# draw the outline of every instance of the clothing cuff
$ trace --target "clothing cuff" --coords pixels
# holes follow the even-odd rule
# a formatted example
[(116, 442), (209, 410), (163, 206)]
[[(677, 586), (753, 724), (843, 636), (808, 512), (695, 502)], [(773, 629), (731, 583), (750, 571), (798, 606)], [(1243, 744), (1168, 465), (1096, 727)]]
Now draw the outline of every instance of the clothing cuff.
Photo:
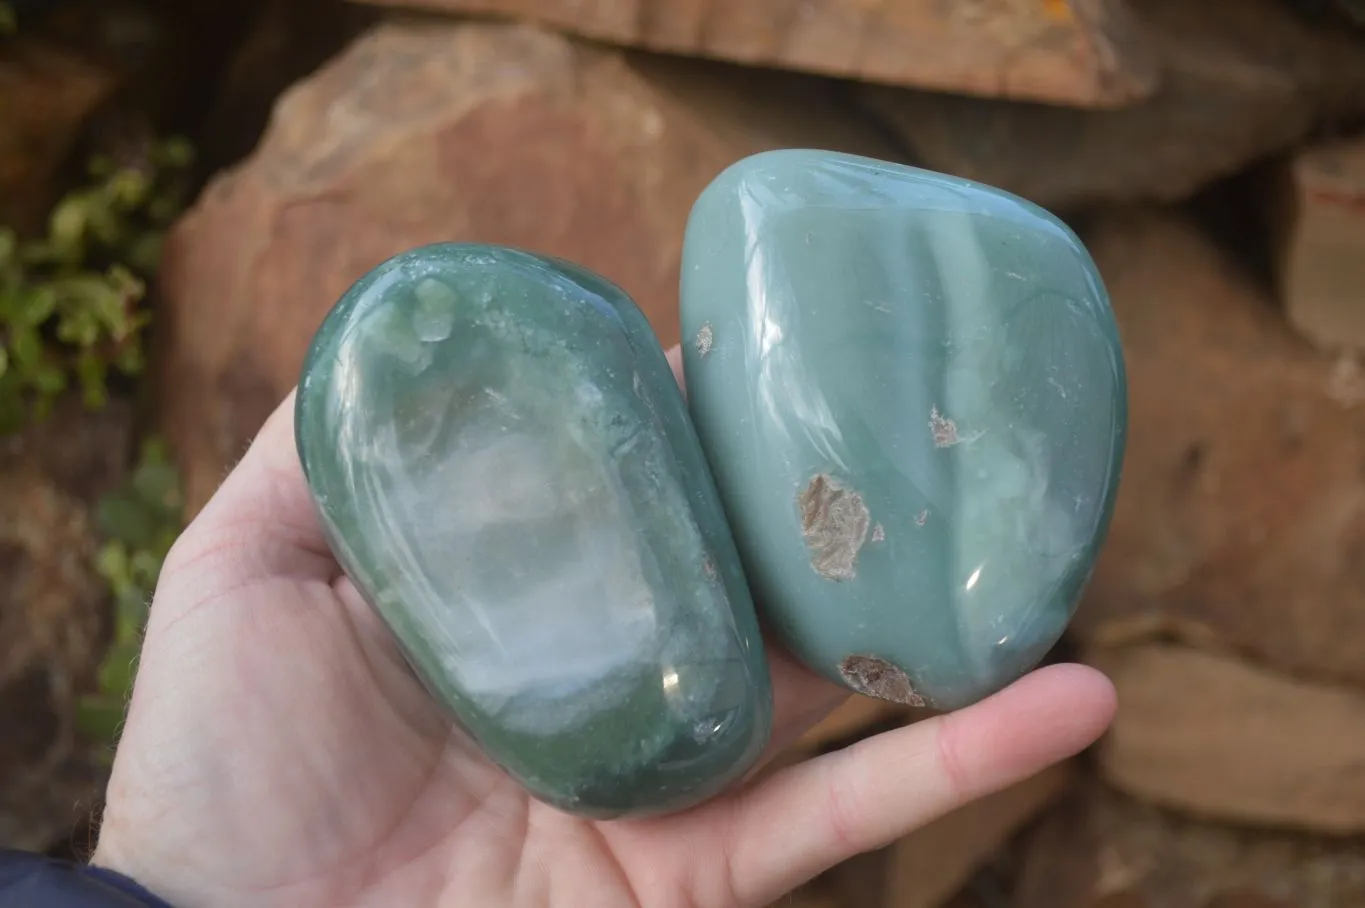
[(0, 908), (174, 908), (128, 876), (109, 869), (64, 861), (28, 852), (0, 849)]

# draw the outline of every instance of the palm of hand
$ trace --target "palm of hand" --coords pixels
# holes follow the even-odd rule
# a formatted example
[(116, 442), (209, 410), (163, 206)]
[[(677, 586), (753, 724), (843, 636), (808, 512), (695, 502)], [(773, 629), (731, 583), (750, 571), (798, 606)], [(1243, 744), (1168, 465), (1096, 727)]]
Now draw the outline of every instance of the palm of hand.
[[(531, 799), (465, 741), (414, 681), (381, 625), (333, 562), (315, 521), (292, 443), (291, 398), (274, 414), (241, 464), (175, 547), (156, 595), (131, 708), (116, 760), (96, 862), (126, 872), (174, 904), (492, 906), (645, 905), (760, 906), (847, 856), (879, 846), (974, 797), (1016, 781), (1088, 745), (1109, 723), (1113, 692), (1101, 675), (1077, 666), (1049, 667), (976, 707), (878, 736), (853, 748), (790, 768), (684, 814), (650, 820), (595, 823), (568, 817)], [(771, 659), (777, 711), (775, 745), (791, 739), (839, 702), (841, 694), (779, 655)]]

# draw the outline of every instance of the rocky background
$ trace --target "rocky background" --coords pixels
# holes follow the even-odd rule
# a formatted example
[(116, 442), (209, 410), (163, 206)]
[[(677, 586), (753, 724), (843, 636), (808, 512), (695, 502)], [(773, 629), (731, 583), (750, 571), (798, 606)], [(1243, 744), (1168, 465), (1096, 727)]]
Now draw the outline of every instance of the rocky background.
[[(1118, 723), (1094, 752), (835, 870), (783, 904), (869, 908), (1355, 908), (1365, 905), (1365, 358), (1365, 181), (1365, 3), (1354, 0), (390, 0), (11, 0), (0, 3), (0, 701), (0, 844), (83, 855), (96, 835), (100, 791), (159, 561), (181, 522), (202, 505), (295, 378), (310, 333), (347, 284), (385, 257), (419, 243), (456, 239), (515, 244), (577, 260), (619, 282), (646, 310), (665, 344), (677, 341), (676, 288), (682, 229), (693, 197), (730, 161), (757, 150), (791, 145), (844, 149), (972, 177), (1015, 191), (1067, 217), (1091, 247), (1114, 296), (1131, 373), (1131, 446), (1113, 532), (1074, 628), (1057, 655), (1103, 666), (1120, 690)], [(859, 698), (793, 748), (792, 761), (917, 716)]]

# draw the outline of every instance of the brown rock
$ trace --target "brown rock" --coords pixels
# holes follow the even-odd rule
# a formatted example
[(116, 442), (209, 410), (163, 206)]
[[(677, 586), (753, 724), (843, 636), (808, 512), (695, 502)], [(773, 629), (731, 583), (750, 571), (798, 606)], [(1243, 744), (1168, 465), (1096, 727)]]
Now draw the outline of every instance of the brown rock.
[(1323, 839), (1283, 832), (1243, 830), (1184, 817), (1124, 798), (1098, 785), (1081, 787), (1024, 836), (1020, 851), (1021, 872), (1011, 905), (1015, 908), (1209, 908), (1225, 899), (1222, 905), (1294, 908), (1343, 908), (1365, 904), (1365, 849), (1360, 841)]
[(132, 408), (127, 400), (114, 395), (98, 410), (88, 409), (74, 392), (57, 399), (50, 414), (45, 418), (29, 425), (21, 432), (0, 438), (0, 473), (41, 475), (64, 493), (92, 509), (101, 497), (117, 488), (127, 474), (133, 453)]
[(1117, 718), (1099, 751), (1102, 773), (1111, 783), (1136, 796), (1203, 815), (1247, 823), (1304, 828), (1337, 834), (1365, 833), (1365, 690), (1304, 683), (1235, 658), (1174, 645), (1150, 644), (1110, 651), (1092, 660), (1113, 679), (1120, 699)]
[(947, 901), (969, 881), (976, 869), (1027, 823), (1063, 794), (1075, 777), (1074, 768), (1067, 763), (1047, 769), (1030, 779), (961, 808), (902, 839), (890, 848), (886, 898), (884, 904), (898, 908), (933, 908)]
[(636, 298), (666, 345), (677, 341), (676, 291), (683, 229), (694, 198), (718, 172), (744, 154), (789, 144), (812, 144), (880, 154), (891, 153), (807, 79), (607, 52), (525, 26), (430, 23), (381, 25), (282, 99), (260, 148), (241, 167), (216, 179), (169, 239), (163, 264), (165, 421), (184, 468), (191, 511), (203, 504), (272, 408), (295, 382), (306, 346), (324, 314), (355, 279), (390, 255), (430, 241), (463, 240), (517, 245), (571, 259), (608, 276)]
[(79, 805), (72, 800), (70, 789), (54, 784), (53, 775), (80, 755), (74, 724), (76, 698), (88, 685), (100, 656), (104, 590), (91, 569), (95, 542), (84, 508), (38, 475), (0, 474), (0, 714), (5, 717), (0, 747), (0, 847), (42, 848), (70, 830), (79, 817)]
[(795, 3), (785, 0), (632, 0), (625, 2), (566, 0), (365, 0), (376, 4), (523, 18), (602, 41), (672, 53), (901, 85), (1092, 107), (1114, 107), (1148, 96), (1155, 87), (1155, 68), (1146, 47), (1133, 37), (1133, 25), (1123, 0), (964, 0), (951, 3), (910, 0), (894, 3), (847, 0)]
[(217, 82), (214, 100), (199, 138), (199, 164), (212, 172), (237, 162), (250, 153), (260, 139), (276, 99), (295, 82), (323, 64), (374, 21), (379, 11), (330, 0), (270, 0), (261, 4), (241, 41), (236, 47)]
[(846, 908), (836, 897), (816, 884), (808, 884), (783, 897), (773, 904), (769, 908)]
[(66, 50), (26, 37), (7, 43), (0, 53), (0, 226), (12, 226), (28, 234), (44, 227), (48, 210), (61, 192), (56, 177), (67, 162), (87, 121), (119, 85), (116, 71)]
[(948, 902), (970, 879), (973, 873), (1028, 821), (1061, 796), (1076, 776), (1072, 764), (1060, 764), (1012, 787), (979, 800), (946, 815), (880, 851), (860, 857), (833, 871), (829, 876), (847, 905), (884, 905), (890, 908), (935, 908)]
[(856, 738), (864, 736), (882, 725), (906, 723), (921, 716), (927, 711), (911, 709), (895, 703), (870, 697), (855, 694), (850, 697), (833, 712), (801, 737), (795, 746), (808, 752), (816, 752), (840, 746)]
[(1204, 908), (1290, 908), (1283, 902), (1255, 892), (1240, 889), (1229, 891), (1216, 895), (1207, 902)]
[(1365, 470), (1365, 408), (1350, 409), (1339, 400), (1333, 362), (1297, 339), (1267, 296), (1195, 229), (1174, 215), (1138, 212), (1105, 217), (1084, 233), (1114, 298), (1129, 371), (1130, 427), (1127, 458), (1113, 525), (1074, 627), (1079, 637), (1093, 645), (1166, 637), (1215, 648), (1235, 648), (1288, 672), (1365, 684)]
[(1365, 145), (1365, 137), (1314, 147), (1302, 152), (1286, 167), (1290, 203), (1280, 210), (1278, 265), (1280, 293), (1290, 321), (1306, 337), (1324, 349), (1365, 351)]
[(914, 151), (925, 166), (1000, 186), (1048, 207), (1065, 209), (1101, 202), (1146, 199), (1170, 201), (1185, 198), (1210, 181), (1236, 172), (1251, 162), (1294, 144), (1314, 126), (1365, 111), (1365, 40), (1336, 26), (1310, 24), (1293, 15), (1280, 0), (1246, 0), (1236, 3), (1193, 3), (1186, 0), (1146, 0), (1134, 6), (1162, 60), (1161, 85), (1149, 99), (1116, 111), (1091, 111), (869, 87), (861, 97)]
[(60, 400), (49, 418), (0, 441), (0, 717), (0, 847), (42, 849), (77, 835), (104, 783), (104, 769), (88, 745), (76, 736), (77, 699), (91, 688), (107, 639), (108, 588), (93, 569), (97, 540), (90, 507), (121, 480), (129, 465), (130, 410), (119, 398), (102, 411), (90, 414), (73, 394)]

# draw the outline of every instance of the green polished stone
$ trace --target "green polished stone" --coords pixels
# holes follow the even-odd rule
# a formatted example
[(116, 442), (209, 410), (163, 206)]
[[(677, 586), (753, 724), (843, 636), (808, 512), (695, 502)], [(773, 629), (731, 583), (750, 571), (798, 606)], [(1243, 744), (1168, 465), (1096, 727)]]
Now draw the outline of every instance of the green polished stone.
[(753, 765), (768, 739), (772, 714), (769, 681), (756, 617), (713, 481), (673, 376), (645, 317), (617, 287), (569, 263), (498, 247), (437, 244), (382, 263), (347, 292), (320, 327), (307, 357), (297, 399), (296, 442), (327, 536), (342, 567), (391, 629), (418, 675), (490, 757), (541, 800), (584, 816), (640, 815), (684, 808), (717, 793)]
[(762, 617), (803, 663), (865, 694), (955, 709), (1001, 688), (1037, 664), (1068, 625), (1108, 528), (1122, 463), (1126, 426), (1126, 379), (1116, 327), (1102, 282), (1083, 244), (1058, 219), (1026, 201), (982, 185), (904, 166), (833, 153), (788, 149), (749, 157), (726, 170), (703, 192), (690, 216), (685, 241), (681, 300), (689, 406), (715, 475)]

